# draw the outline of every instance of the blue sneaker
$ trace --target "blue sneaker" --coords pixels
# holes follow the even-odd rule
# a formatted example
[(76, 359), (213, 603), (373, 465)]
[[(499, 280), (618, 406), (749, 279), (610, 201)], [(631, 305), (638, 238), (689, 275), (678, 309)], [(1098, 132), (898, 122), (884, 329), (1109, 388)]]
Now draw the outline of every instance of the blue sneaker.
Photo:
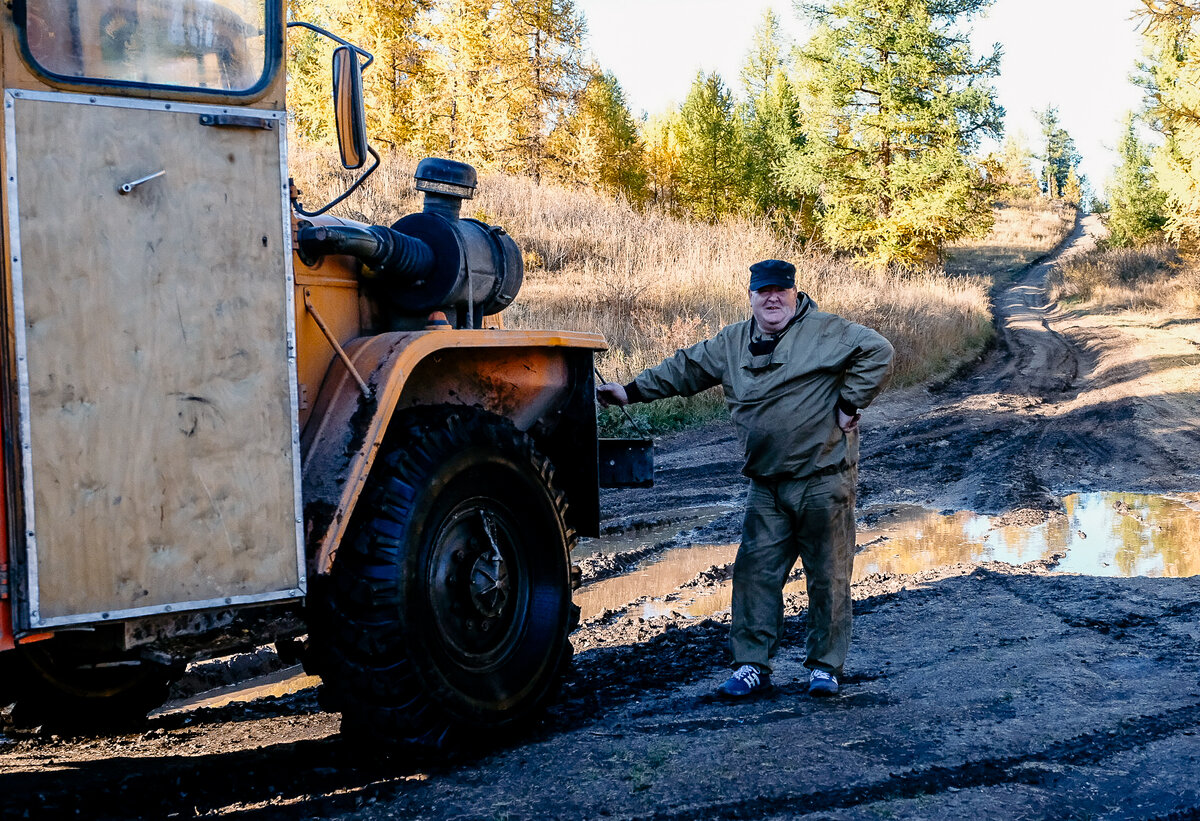
[(810, 695), (818, 697), (825, 697), (837, 694), (839, 687), (837, 676), (821, 669), (811, 669), (809, 679), (809, 687), (808, 691)]
[(755, 665), (746, 664), (738, 668), (731, 677), (717, 688), (717, 693), (720, 697), (733, 700), (743, 699), (764, 693), (771, 690), (770, 673), (761, 672)]

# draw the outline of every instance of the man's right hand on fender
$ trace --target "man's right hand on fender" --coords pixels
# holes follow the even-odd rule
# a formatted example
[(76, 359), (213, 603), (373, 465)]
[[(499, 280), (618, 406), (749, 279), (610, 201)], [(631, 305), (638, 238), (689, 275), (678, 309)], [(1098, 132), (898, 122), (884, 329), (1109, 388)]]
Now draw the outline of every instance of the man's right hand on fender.
[(612, 405), (623, 406), (627, 405), (629, 402), (628, 396), (623, 386), (617, 383), (606, 383), (597, 387), (596, 392), (598, 401), (604, 408)]

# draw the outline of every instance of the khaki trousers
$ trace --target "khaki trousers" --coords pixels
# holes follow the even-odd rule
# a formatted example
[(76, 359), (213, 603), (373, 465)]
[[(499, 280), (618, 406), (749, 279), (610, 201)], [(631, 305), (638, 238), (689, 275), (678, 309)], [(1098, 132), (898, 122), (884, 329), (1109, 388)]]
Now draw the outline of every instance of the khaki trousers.
[(746, 508), (742, 540), (734, 565), (730, 647), (735, 667), (752, 663), (770, 672), (770, 659), (776, 654), (783, 627), (783, 586), (798, 557), (803, 565), (809, 600), (805, 667), (831, 672), (840, 677), (850, 641), (852, 617), (851, 580), (855, 539), (854, 511), (857, 468), (851, 468), (834, 474), (799, 480), (767, 481), (752, 480)]

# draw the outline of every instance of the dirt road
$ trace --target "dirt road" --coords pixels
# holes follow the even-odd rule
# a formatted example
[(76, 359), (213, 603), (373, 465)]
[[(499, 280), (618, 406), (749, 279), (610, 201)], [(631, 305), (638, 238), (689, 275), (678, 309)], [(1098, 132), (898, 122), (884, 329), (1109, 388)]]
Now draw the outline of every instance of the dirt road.
[[(8, 735), (0, 738), (0, 805), (5, 815), (90, 817), (563, 818), (1200, 818), (1200, 578), (1105, 578), (1053, 572), (1062, 555), (1048, 546), (1025, 564), (935, 562), (917, 572), (864, 574), (855, 582), (856, 634), (843, 693), (820, 702), (802, 695), (803, 586), (789, 585), (786, 640), (772, 697), (730, 707), (710, 695), (724, 671), (728, 613), (721, 609), (745, 485), (733, 435), (719, 426), (663, 440), (654, 491), (614, 491), (604, 500), (612, 536), (585, 545), (584, 624), (574, 637), (578, 655), (561, 700), (529, 736), (501, 749), (438, 765), (375, 759), (370, 751), (346, 749), (337, 736), (337, 717), (319, 712), (311, 685), (284, 697), (156, 716), (139, 735), (69, 739)], [(992, 514), (980, 544), (1007, 525), (1029, 528), (1068, 520), (1062, 499), (1070, 493), (1112, 491), (1193, 493), (1199, 489), (1200, 322), (1142, 315), (1078, 316), (1044, 305), (1043, 282), (1053, 258), (1027, 271), (996, 298), (1000, 344), (981, 363), (936, 390), (888, 393), (865, 415), (860, 497), (862, 558), (893, 543), (878, 523), (911, 506)], [(1119, 500), (1116, 517), (1152, 541), (1159, 527)], [(1077, 253), (1097, 226), (1086, 219), (1061, 253)]]

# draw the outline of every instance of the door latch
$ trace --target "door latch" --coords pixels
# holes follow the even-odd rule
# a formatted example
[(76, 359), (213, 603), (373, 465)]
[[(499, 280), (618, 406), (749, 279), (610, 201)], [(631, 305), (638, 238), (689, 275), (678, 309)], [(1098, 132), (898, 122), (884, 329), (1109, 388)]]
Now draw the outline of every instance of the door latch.
[(203, 114), (199, 116), (199, 121), (202, 126), (219, 127), (252, 128), (267, 130), (274, 130), (274, 120), (265, 118), (244, 115), (222, 114)]

